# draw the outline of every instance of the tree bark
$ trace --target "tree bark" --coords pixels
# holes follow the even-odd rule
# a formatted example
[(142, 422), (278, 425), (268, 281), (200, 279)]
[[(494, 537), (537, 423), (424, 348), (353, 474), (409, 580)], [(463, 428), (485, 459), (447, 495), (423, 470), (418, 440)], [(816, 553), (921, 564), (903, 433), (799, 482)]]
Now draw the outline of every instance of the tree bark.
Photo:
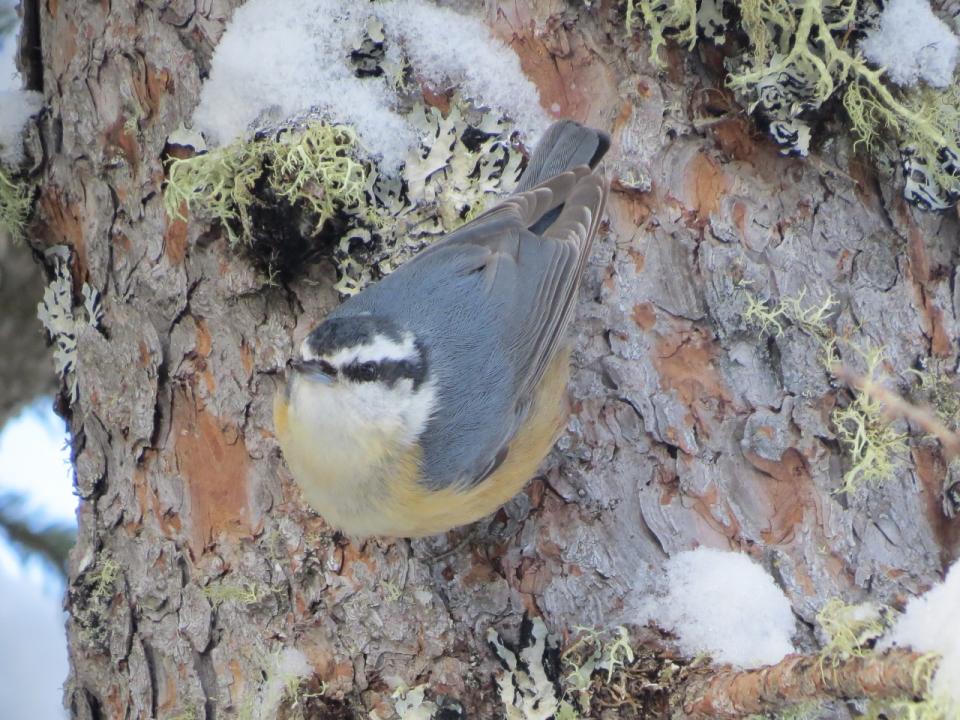
[(846, 395), (817, 361), (817, 344), (795, 329), (763, 339), (744, 320), (743, 279), (759, 297), (839, 297), (836, 331), (885, 346), (887, 368), (905, 384), (917, 359), (955, 368), (960, 321), (956, 216), (920, 213), (904, 203), (894, 180), (876, 176), (836, 123), (828, 120), (822, 145), (809, 161), (785, 158), (739, 113), (700, 125), (722, 71), (714, 54), (669, 48), (666, 72), (651, 67), (642, 30), (629, 38), (617, 2), (570, 3), (559, 0), (487, 0), (482, 9), (491, 28), (516, 49), (546, 108), (613, 132), (609, 231), (597, 243), (577, 309), (571, 423), (541, 473), (516, 500), (477, 526), (427, 540), (346, 542), (303, 506), (273, 438), (270, 408), (283, 366), (299, 339), (336, 304), (331, 266), (314, 265), (285, 287), (272, 287), (207, 227), (166, 217), (161, 200), (165, 138), (188, 118), (234, 2), (30, 0), (41, 40), (45, 159), (34, 247), (69, 246), (76, 296), (84, 282), (102, 292), (104, 320), (78, 335), (78, 398), (68, 410), (81, 510), (68, 596), (71, 671), (64, 699), (74, 718), (219, 718), (262, 714), (277, 680), (283, 648), (298, 648), (314, 673), (298, 705), (288, 696), (280, 713), (308, 709), (322, 717), (395, 717), (391, 692), (400, 682), (459, 700), (471, 717), (498, 717), (502, 711), (491, 676), (496, 666), (482, 639), (488, 626), (511, 634), (525, 611), (543, 614), (552, 629), (629, 622), (664, 557), (703, 544), (747, 552), (773, 571), (803, 623), (798, 646), (812, 649), (814, 615), (830, 596), (896, 602), (929, 586), (958, 550), (958, 525), (942, 515), (940, 497), (947, 469), (936, 446), (918, 437), (886, 483), (838, 495), (845, 461), (828, 414)]

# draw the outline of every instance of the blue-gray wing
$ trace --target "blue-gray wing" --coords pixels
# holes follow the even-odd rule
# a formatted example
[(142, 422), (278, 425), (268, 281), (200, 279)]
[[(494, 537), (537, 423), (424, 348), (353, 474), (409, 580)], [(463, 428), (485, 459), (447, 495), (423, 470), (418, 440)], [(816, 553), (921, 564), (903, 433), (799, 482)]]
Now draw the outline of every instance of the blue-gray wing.
[[(403, 273), (409, 293), (427, 291), (420, 302), (406, 304), (418, 313), (416, 326), (421, 329), (430, 320), (431, 370), (438, 379), (439, 408), (421, 439), (428, 482), (439, 487), (454, 483), (467, 487), (485, 477), (503, 460), (506, 449), (526, 415), (540, 380), (559, 346), (575, 306), (577, 288), (604, 210), (607, 184), (602, 174), (583, 166), (561, 174), (528, 191), (513, 196), (417, 256), (387, 280)], [(530, 230), (539, 220), (561, 206), (556, 220), (539, 235)]]

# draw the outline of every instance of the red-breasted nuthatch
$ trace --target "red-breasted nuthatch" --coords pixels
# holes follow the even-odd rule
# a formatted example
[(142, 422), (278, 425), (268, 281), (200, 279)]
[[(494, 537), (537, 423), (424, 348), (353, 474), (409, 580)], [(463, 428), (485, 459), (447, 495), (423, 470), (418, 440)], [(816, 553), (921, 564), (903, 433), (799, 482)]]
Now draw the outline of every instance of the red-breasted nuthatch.
[(512, 196), (424, 250), (387, 277), (344, 302), (304, 339), (283, 390), (275, 397), (275, 429), (287, 463), (305, 498), (331, 525), (351, 535), (425, 536), (471, 522), (496, 510), (520, 490), (550, 450), (565, 423), (569, 349), (563, 337), (575, 305), (579, 283), (604, 210), (608, 183), (597, 165), (610, 145), (605, 134), (565, 120), (550, 127), (535, 151)]

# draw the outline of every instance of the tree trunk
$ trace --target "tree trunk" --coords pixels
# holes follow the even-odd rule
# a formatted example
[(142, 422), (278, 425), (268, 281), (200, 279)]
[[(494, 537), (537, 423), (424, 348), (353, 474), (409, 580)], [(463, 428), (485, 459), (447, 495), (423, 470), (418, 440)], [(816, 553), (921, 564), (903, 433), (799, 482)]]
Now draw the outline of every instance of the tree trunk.
[[(307, 715), (394, 718), (393, 688), (428, 683), (428, 695), (454, 698), (476, 719), (502, 714), (484, 634), (490, 625), (510, 636), (525, 611), (542, 614), (551, 630), (629, 622), (664, 557), (700, 544), (742, 550), (773, 570), (803, 624), (799, 647), (812, 649), (814, 615), (830, 596), (895, 602), (930, 585), (957, 551), (959, 528), (940, 509), (946, 468), (936, 445), (917, 437), (886, 482), (837, 495), (848, 462), (829, 422), (830, 409), (850, 396), (817, 361), (818, 343), (795, 328), (762, 339), (745, 320), (745, 279), (756, 297), (837, 297), (836, 332), (884, 346), (886, 368), (905, 385), (917, 359), (955, 368), (960, 321), (956, 217), (918, 212), (904, 203), (893, 180), (878, 178), (837, 129), (810, 160), (784, 159), (741, 113), (698, 124), (722, 74), (717, 56), (670, 47), (665, 73), (649, 65), (647, 37), (627, 34), (618, 2), (570, 3), (559, 0), (487, 0), (483, 10), (492, 29), (516, 49), (546, 108), (611, 131), (615, 142), (607, 168), (618, 181), (609, 206), (609, 232), (599, 237), (577, 309), (571, 422), (553, 454), (523, 494), (477, 526), (422, 541), (345, 542), (303, 505), (273, 438), (270, 408), (283, 365), (302, 336), (336, 303), (331, 266), (315, 264), (287, 286), (272, 287), (207, 227), (166, 217), (161, 198), (165, 138), (191, 115), (211, 53), (236, 2), (28, 0), (40, 31), (43, 91), (50, 110), (43, 122), (45, 157), (34, 248), (68, 245), (76, 305), (84, 282), (101, 293), (104, 317), (78, 332), (77, 399), (68, 408), (81, 510), (68, 597), (71, 670), (64, 701), (77, 718), (209, 718)], [(292, 690), (289, 648), (303, 652), (313, 678)]]

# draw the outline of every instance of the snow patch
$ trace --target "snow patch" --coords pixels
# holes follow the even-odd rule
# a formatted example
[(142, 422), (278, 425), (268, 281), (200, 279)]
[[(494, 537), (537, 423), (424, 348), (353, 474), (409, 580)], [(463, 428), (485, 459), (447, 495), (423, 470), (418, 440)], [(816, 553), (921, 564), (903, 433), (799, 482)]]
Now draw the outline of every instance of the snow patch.
[(43, 105), (43, 97), (39, 92), (19, 90), (0, 91), (0, 162), (14, 168), (23, 161), (23, 130), (29, 118), (39, 112)]
[(23, 161), (23, 130), (29, 118), (42, 108), (43, 100), (41, 93), (20, 90), (22, 81), (15, 62), (17, 27), (6, 37), (0, 36), (0, 162), (14, 168)]
[(446, 87), (459, 84), (462, 93), (479, 105), (490, 106), (513, 118), (523, 132), (536, 136), (547, 125), (536, 88), (523, 74), (514, 51), (493, 37), (481, 20), (419, 0), (389, 0), (373, 3), (332, 0), (250, 0), (237, 9), (213, 56), (210, 77), (204, 84), (193, 118), (195, 127), (204, 132), (212, 144), (222, 145), (242, 136), (253, 127), (264, 127), (315, 112), (332, 122), (353, 125), (363, 146), (373, 155), (380, 157), (385, 169), (397, 169), (419, 139), (413, 125), (398, 112), (399, 98), (391, 77), (358, 77), (350, 58), (365, 36), (382, 36), (386, 55), (398, 73), (404, 56), (411, 62), (413, 76)]
[(678, 636), (678, 646), (687, 656), (709, 653), (715, 661), (747, 669), (775, 663), (795, 650), (791, 640), (795, 627), (790, 603), (770, 575), (744, 555), (707, 548), (678, 553), (665, 564), (667, 591), (660, 597), (649, 598), (641, 608), (641, 622), (653, 621)]
[(861, 41), (859, 46), (867, 60), (886, 69), (886, 76), (893, 82), (902, 86), (916, 85), (921, 79), (933, 87), (944, 88), (951, 83), (960, 52), (960, 38), (951, 32), (950, 28), (934, 14), (927, 0), (891, 0), (882, 12), (878, 25)]
[(943, 583), (936, 586), (923, 595), (910, 600), (903, 615), (898, 619), (892, 630), (880, 643), (880, 649), (886, 649), (894, 646), (909, 647), (918, 652), (940, 654), (942, 659), (932, 681), (931, 696), (937, 700), (941, 699), (960, 713), (960, 622), (957, 617), (960, 612), (960, 562), (956, 562), (950, 569)]

